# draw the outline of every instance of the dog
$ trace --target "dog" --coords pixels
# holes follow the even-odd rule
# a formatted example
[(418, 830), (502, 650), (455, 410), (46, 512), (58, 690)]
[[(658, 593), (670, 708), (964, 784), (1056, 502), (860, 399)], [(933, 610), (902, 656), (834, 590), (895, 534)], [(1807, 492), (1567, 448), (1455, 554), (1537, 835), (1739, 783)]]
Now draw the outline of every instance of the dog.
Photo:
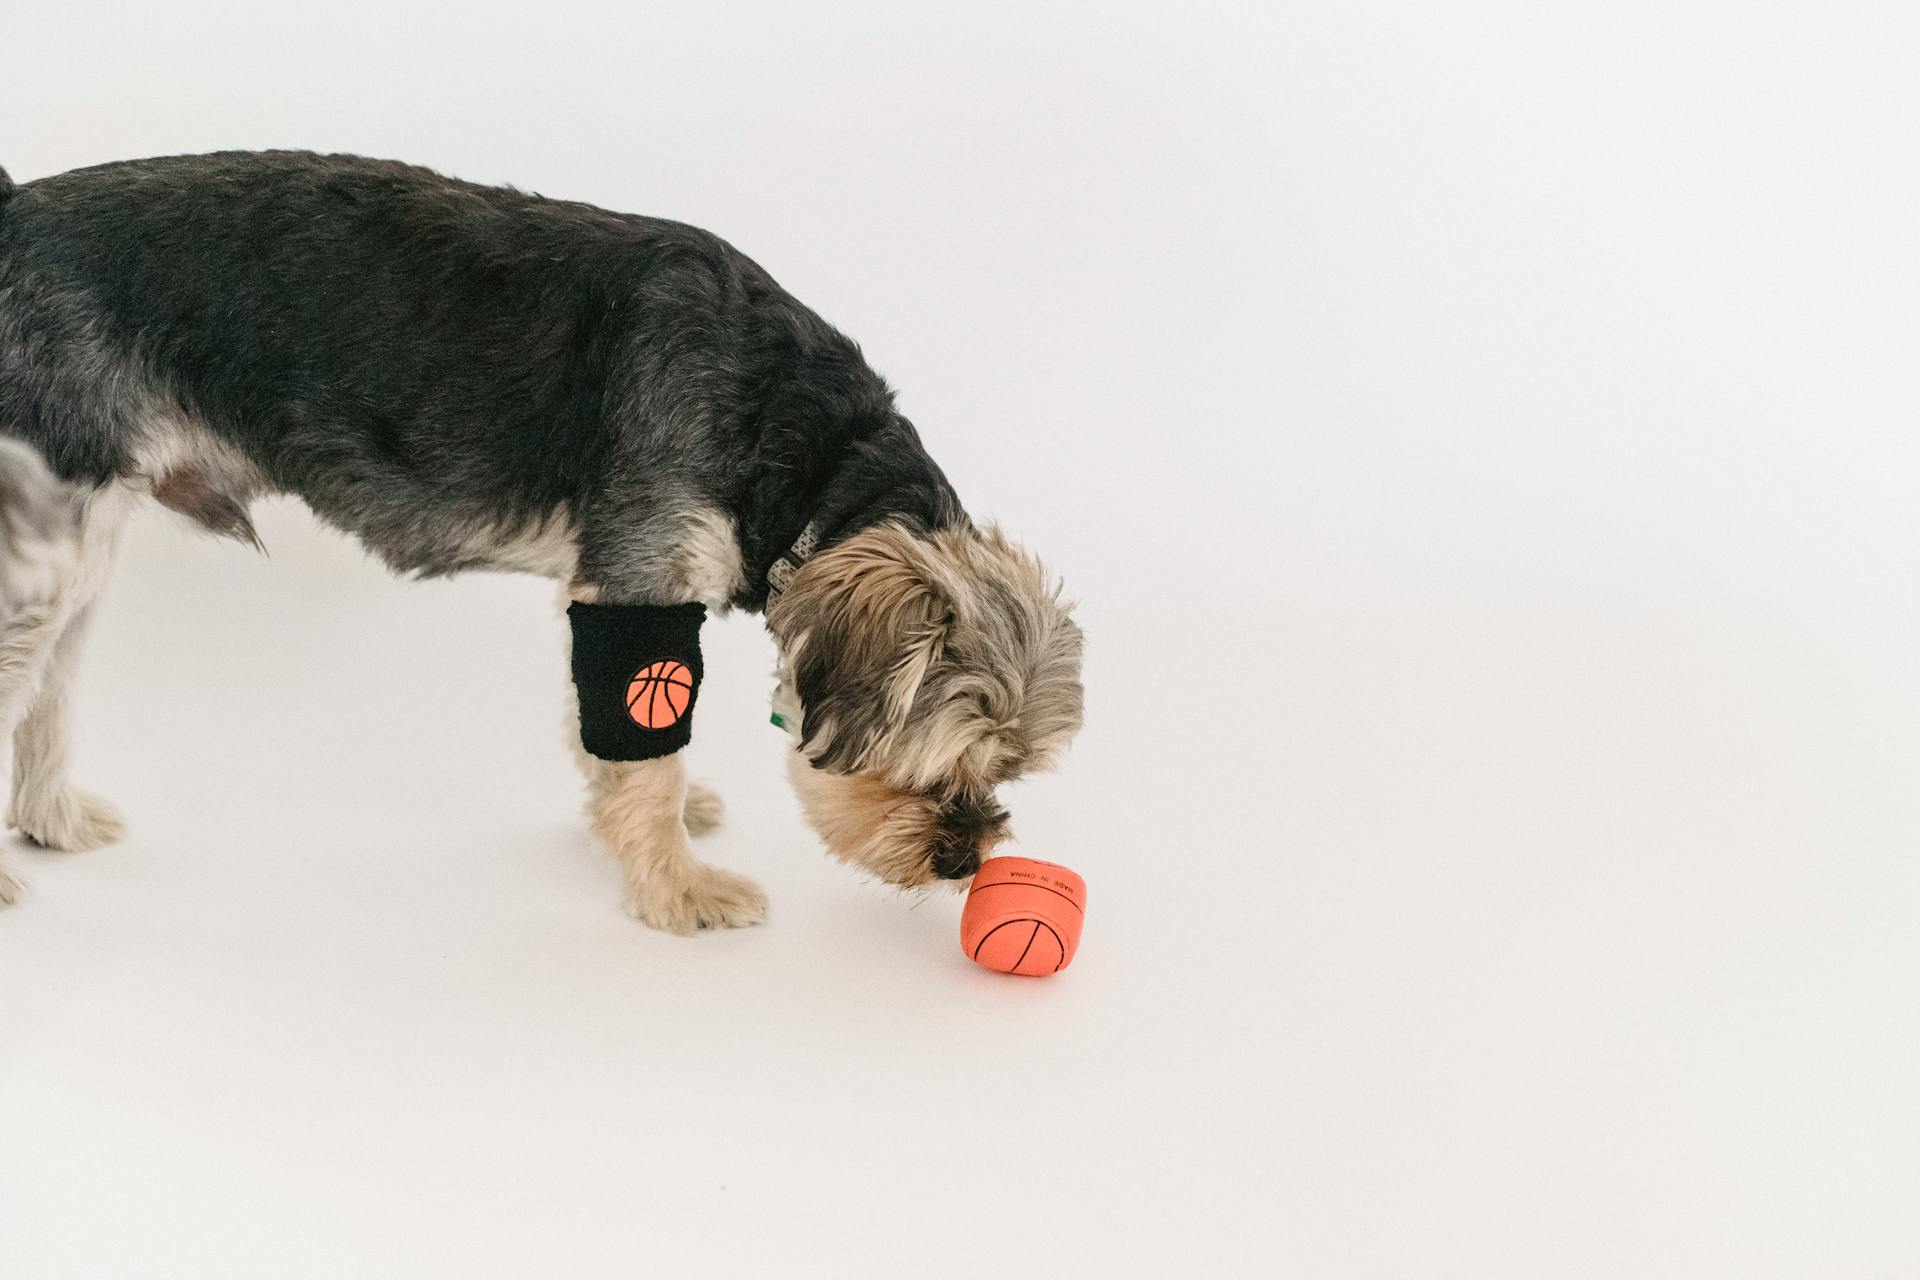
[[(691, 226), (447, 178), (421, 167), (349, 156), (262, 151), (103, 164), (17, 185), (0, 172), (0, 432), (29, 442), (82, 497), (73, 555), (44, 599), (0, 624), (0, 719), (15, 729), (11, 826), (44, 847), (83, 850), (117, 839), (123, 824), (109, 804), (69, 783), (64, 708), (79, 637), (129, 511), (149, 497), (214, 533), (257, 545), (248, 505), (263, 494), (293, 494), (400, 574), (428, 578), (479, 568), (552, 577), (579, 605), (702, 606), (761, 612), (777, 647), (778, 709), (793, 739), (789, 771), (804, 814), (832, 854), (899, 887), (964, 882), (1009, 830), (997, 787), (1057, 761), (1082, 723), (1081, 633), (1055, 579), (995, 528), (975, 524), (861, 350), (721, 238)], [(761, 922), (767, 897), (752, 880), (697, 860), (688, 837), (719, 821), (718, 797), (687, 782), (680, 754), (612, 761), (580, 751), (593, 829), (624, 868), (628, 911), (649, 925), (678, 933)]]

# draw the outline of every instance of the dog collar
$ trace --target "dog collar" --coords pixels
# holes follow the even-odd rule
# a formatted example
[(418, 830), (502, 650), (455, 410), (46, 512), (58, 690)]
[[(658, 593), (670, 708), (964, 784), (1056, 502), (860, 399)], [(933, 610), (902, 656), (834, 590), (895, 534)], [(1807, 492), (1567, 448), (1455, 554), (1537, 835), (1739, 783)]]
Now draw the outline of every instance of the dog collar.
[(818, 525), (815, 521), (807, 525), (793, 545), (768, 569), (767, 576), (769, 599), (783, 589), (794, 573), (814, 555), (818, 547), (820, 537)]
[(785, 680), (776, 674), (776, 682), (770, 698), (770, 723), (775, 727), (792, 734), (797, 734), (801, 723), (801, 710), (798, 698), (793, 694)]
[[(768, 602), (783, 589), (794, 573), (816, 553), (820, 540), (818, 522), (810, 522), (793, 544), (767, 571)], [(772, 706), (769, 719), (772, 726), (787, 732), (797, 730), (798, 720), (788, 714), (797, 707), (797, 700), (790, 699), (785, 680), (777, 682), (771, 698)]]

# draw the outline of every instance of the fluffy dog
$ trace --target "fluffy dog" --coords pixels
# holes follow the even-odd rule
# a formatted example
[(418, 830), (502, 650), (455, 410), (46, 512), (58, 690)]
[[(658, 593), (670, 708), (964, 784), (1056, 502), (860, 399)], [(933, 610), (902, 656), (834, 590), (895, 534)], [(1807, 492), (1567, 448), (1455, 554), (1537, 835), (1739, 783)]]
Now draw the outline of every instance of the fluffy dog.
[[(794, 780), (806, 815), (834, 854), (903, 887), (966, 878), (1007, 829), (995, 788), (1056, 758), (1081, 723), (1080, 634), (1045, 571), (993, 529), (976, 527), (860, 350), (719, 237), (688, 226), (451, 180), (421, 168), (358, 158), (272, 151), (158, 159), (82, 169), (16, 187), (0, 172), (0, 431), (27, 439), (86, 494), (76, 556), (44, 602), (0, 623), (0, 720), (16, 726), (12, 826), (48, 847), (88, 849), (120, 833), (112, 808), (68, 783), (62, 714), (77, 638), (131, 504), (148, 495), (216, 533), (254, 542), (248, 502), (265, 493), (292, 493), (402, 574), (437, 576), (480, 567), (553, 576), (576, 601), (762, 610), (779, 649)], [(625, 868), (629, 909), (648, 924), (678, 932), (759, 922), (766, 897), (751, 881), (696, 860), (687, 833), (718, 820), (716, 799), (686, 782), (680, 755), (617, 763), (584, 755), (594, 828)]]

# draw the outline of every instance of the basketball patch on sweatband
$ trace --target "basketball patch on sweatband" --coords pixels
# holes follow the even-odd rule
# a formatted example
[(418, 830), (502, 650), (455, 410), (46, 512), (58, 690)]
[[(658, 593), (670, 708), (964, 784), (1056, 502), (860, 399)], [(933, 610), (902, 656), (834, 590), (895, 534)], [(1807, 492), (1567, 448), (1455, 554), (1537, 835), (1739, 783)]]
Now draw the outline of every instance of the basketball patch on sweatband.
[(572, 673), (578, 697), (582, 746), (591, 756), (610, 761), (638, 761), (678, 752), (690, 741), (692, 716), (702, 672), (698, 633), (705, 616), (705, 606), (697, 603), (665, 607), (575, 603), (567, 608), (572, 634)]

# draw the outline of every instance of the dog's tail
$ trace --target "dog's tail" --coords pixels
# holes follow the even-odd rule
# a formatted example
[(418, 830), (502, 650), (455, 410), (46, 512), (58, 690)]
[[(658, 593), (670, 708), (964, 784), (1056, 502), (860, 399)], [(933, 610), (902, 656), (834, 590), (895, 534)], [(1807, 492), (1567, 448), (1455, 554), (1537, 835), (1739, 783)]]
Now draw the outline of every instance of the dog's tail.
[(15, 193), (17, 189), (14, 183), (6, 172), (4, 167), (0, 167), (0, 206), (4, 205)]

